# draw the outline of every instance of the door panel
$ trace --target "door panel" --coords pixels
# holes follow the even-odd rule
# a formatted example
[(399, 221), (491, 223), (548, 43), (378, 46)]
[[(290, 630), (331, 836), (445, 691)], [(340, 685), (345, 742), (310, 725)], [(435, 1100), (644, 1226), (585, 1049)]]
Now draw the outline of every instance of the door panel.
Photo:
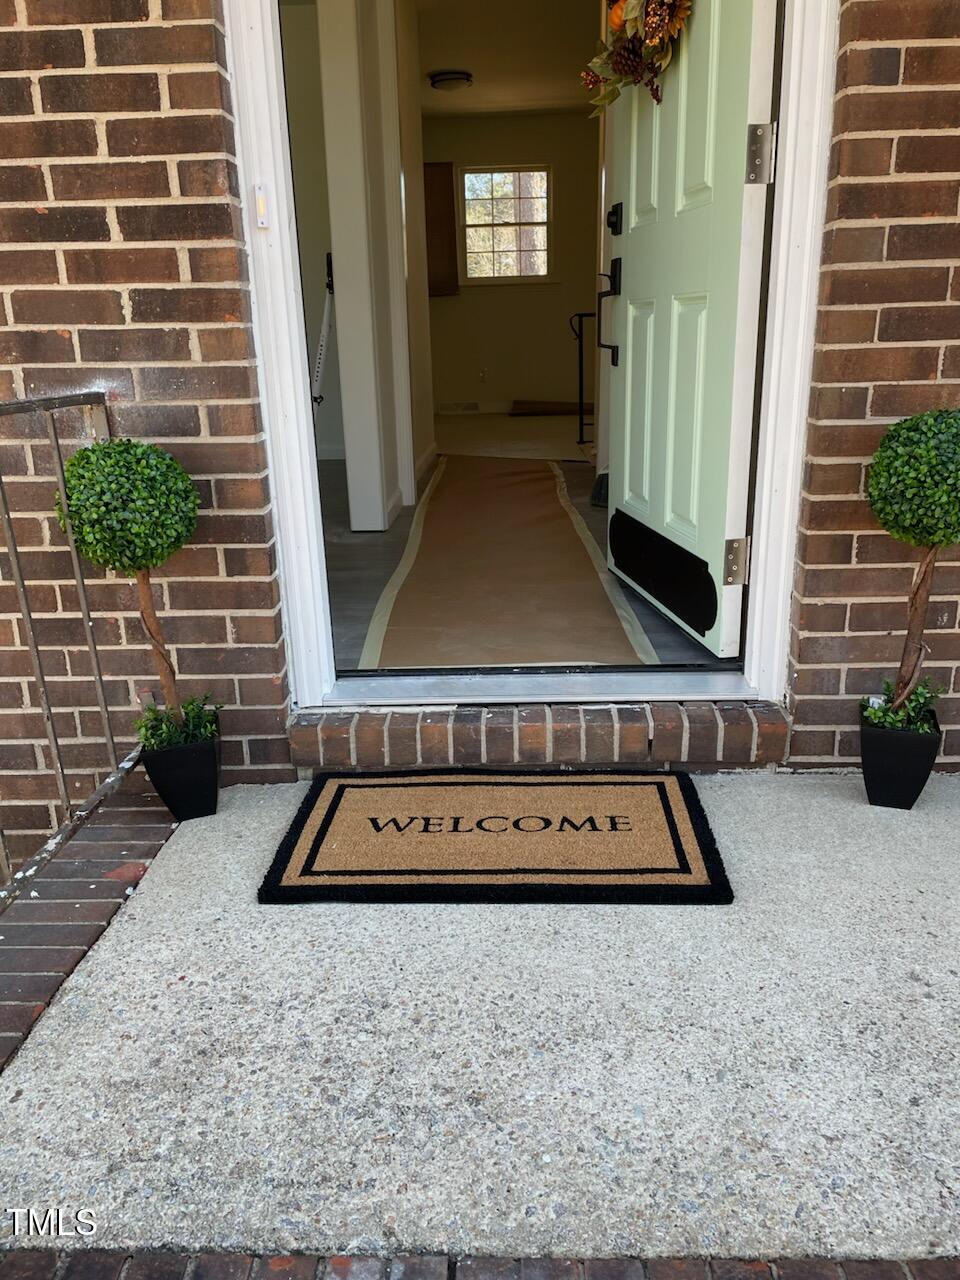
[(701, 499), (701, 474), (704, 388), (703, 382), (706, 359), (706, 324), (709, 299), (705, 294), (674, 298), (670, 345), (669, 407), (666, 428), (666, 497), (664, 513), (667, 528), (680, 540), (696, 548)]
[[(747, 125), (770, 118), (775, 12), (774, 0), (699, 0), (663, 79), (663, 103), (658, 107), (642, 88), (628, 90), (607, 113), (605, 190), (608, 207), (623, 200), (627, 215), (622, 235), (605, 237), (607, 255), (622, 258), (621, 295), (607, 302), (606, 330), (623, 351), (619, 366), (610, 370), (610, 512), (620, 513), (610, 566), (721, 658), (738, 654), (743, 587), (724, 584), (726, 539), (745, 536), (766, 207), (770, 188), (745, 185)], [(631, 527), (637, 544), (664, 560), (655, 570), (629, 549)], [(672, 575), (685, 584), (682, 590), (669, 585)]]
[(627, 347), (627, 365), (626, 372), (629, 398), (635, 407), (631, 433), (627, 442), (625, 504), (643, 520), (649, 515), (651, 486), (651, 442), (650, 425), (652, 421), (654, 380), (653, 369), (656, 305), (654, 299), (631, 303)]
[(631, 229), (656, 221), (658, 211), (659, 131), (659, 113), (644, 110), (643, 93), (639, 92), (632, 96), (630, 128), (634, 146), (630, 159), (631, 169), (631, 195), (629, 224)]
[(689, 39), (681, 39), (678, 51), (678, 65), (676, 70), (678, 127), (677, 143), (679, 160), (676, 209), (678, 213), (712, 203), (717, 142), (717, 99), (721, 42), (718, 29), (722, 0), (697, 0), (697, 30), (688, 29)]

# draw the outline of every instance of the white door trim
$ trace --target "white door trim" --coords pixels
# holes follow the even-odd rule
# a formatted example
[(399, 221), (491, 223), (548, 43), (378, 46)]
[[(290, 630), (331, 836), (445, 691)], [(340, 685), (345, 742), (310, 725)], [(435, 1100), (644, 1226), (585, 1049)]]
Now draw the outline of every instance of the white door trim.
[[(813, 352), (817, 281), (823, 230), (838, 33), (839, 0), (788, 0), (784, 39), (778, 158), (766, 347), (758, 449), (750, 601), (742, 684), (735, 696), (782, 700), (785, 692), (802, 463)], [(285, 629), (294, 704), (301, 708), (336, 700), (329, 603), (325, 580), (296, 241), (277, 14), (274, 0), (227, 0), (227, 32), (234, 75), (242, 183), (255, 303), (254, 322), (281, 563)], [(716, 675), (638, 672), (635, 697), (715, 697)], [(273, 194), (275, 227), (265, 233), (249, 226), (254, 182), (265, 181)], [(483, 699), (483, 681), (499, 679), (494, 674), (464, 679), (464, 697)], [(382, 700), (403, 700), (401, 685), (415, 676), (380, 683)], [(588, 677), (573, 676), (580, 697), (589, 698)], [(451, 677), (445, 680), (445, 701), (457, 700)], [(339, 685), (344, 695), (353, 678)], [(598, 691), (606, 682), (598, 671)]]
[[(317, 469), (315, 439), (286, 114), (278, 10), (275, 0), (226, 0), (226, 30), (233, 81), (244, 233), (249, 251), (252, 310), (263, 425), (267, 448), (289, 685), (302, 705), (319, 704), (336, 681)], [(263, 184), (266, 227), (256, 225), (254, 184)]]
[(803, 459), (813, 362), (819, 275), (825, 218), (841, 0), (786, 0), (774, 218), (752, 532), (751, 579), (744, 661), (744, 677), (763, 697), (780, 701), (786, 692)]

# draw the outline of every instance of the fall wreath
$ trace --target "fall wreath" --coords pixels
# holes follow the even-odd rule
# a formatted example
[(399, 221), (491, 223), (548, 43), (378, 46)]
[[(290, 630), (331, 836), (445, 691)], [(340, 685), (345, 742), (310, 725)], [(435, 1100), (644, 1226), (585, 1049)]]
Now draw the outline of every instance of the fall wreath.
[(675, 43), (688, 23), (694, 0), (608, 0), (608, 38), (599, 44), (597, 54), (581, 77), (588, 92), (600, 91), (591, 100), (595, 107), (594, 115), (599, 115), (620, 96), (623, 86), (644, 84), (657, 104), (663, 99), (659, 78), (671, 60)]

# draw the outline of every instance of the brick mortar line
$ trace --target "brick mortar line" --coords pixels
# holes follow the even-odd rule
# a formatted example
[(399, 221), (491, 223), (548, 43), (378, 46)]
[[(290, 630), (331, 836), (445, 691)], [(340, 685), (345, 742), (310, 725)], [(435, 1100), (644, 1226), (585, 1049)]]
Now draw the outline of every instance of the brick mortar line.
[[(956, 219), (941, 213), (928, 221), (918, 214), (901, 214), (884, 218), (830, 218), (823, 223), (824, 236), (836, 229), (861, 231), (895, 227), (907, 227), (915, 230), (956, 224)], [(892, 259), (878, 259), (855, 262), (820, 262), (820, 275), (834, 271), (858, 271), (891, 270), (921, 271), (943, 265), (942, 259), (928, 259), (924, 257), (892, 257)], [(901, 306), (910, 306), (923, 300), (907, 300)], [(838, 303), (820, 302), (818, 306), (834, 306)], [(952, 265), (952, 260), (946, 259), (947, 265)], [(850, 306), (859, 305), (854, 302)]]
[[(221, 119), (235, 124), (235, 117), (223, 107), (209, 106), (187, 107), (164, 107), (161, 102), (159, 106), (128, 108), (60, 110), (42, 107), (30, 114), (0, 116), (0, 124), (72, 123), (89, 121), (97, 125), (106, 125), (114, 121), (134, 121), (149, 122), (169, 120)], [(36, 85), (42, 91), (43, 80), (68, 77), (96, 80), (112, 74), (108, 68), (92, 67), (70, 72), (35, 71), (18, 73), (18, 78), (36, 77)], [(77, 159), (110, 163), (153, 158), (149, 152), (128, 153), (108, 151), (82, 155)], [(120, 76), (148, 75), (156, 78), (159, 86), (170, 74), (149, 68), (140, 72), (120, 72)], [(69, 156), (44, 157), (53, 166), (72, 163)], [(234, 161), (238, 158), (235, 150), (223, 149), (211, 154)], [(190, 151), (160, 157), (179, 159), (207, 153)]]
[[(942, 93), (957, 94), (960, 86), (948, 82), (930, 81), (901, 80), (893, 84), (866, 83), (846, 85), (836, 91), (834, 95), (834, 103), (838, 107), (844, 100), (871, 95), (902, 99), (919, 94), (936, 95)], [(916, 48), (928, 49), (935, 48), (953, 50), (960, 47), (960, 41), (952, 41), (937, 45), (922, 43), (909, 46), (899, 41), (884, 47), (897, 49)], [(940, 130), (949, 130), (952, 126), (941, 126)], [(878, 132), (885, 133), (888, 129), (882, 129)], [(840, 57), (845, 50), (841, 49)]]
[[(960, 308), (960, 301), (947, 298), (938, 298), (929, 300), (903, 301), (852, 302), (848, 303), (834, 302), (820, 303), (817, 311), (829, 314), (850, 311), (862, 314), (877, 310), (882, 314), (887, 312), (908, 311), (919, 309), (941, 309)], [(925, 265), (949, 268), (955, 266), (953, 259), (924, 260)], [(888, 262), (877, 265), (903, 265), (900, 259), (895, 264)], [(943, 224), (952, 227), (956, 226), (956, 219), (952, 219), (949, 223)], [(857, 264), (844, 264), (852, 268)]]
[[(926, 259), (922, 257), (896, 257), (879, 261), (849, 262), (824, 262), (820, 268), (820, 275), (837, 275), (861, 271), (865, 273), (877, 271), (928, 271), (945, 270), (955, 265), (953, 259)], [(893, 218), (880, 221), (865, 221), (837, 218), (826, 224), (826, 230), (864, 230), (897, 227), (925, 228), (924, 220), (905, 215), (900, 218)], [(818, 302), (818, 308), (851, 307), (855, 309), (866, 307), (916, 307), (932, 305), (937, 302), (946, 302), (948, 298), (910, 298), (901, 302), (890, 297), (878, 302)], [(937, 226), (956, 225), (956, 218), (938, 221)]]
[[(197, 149), (184, 152), (90, 153), (52, 157), (4, 157), (0, 167), (11, 169), (42, 165), (48, 166), (52, 178), (61, 170), (77, 168), (112, 168), (130, 164), (145, 165), (167, 162), (220, 161), (235, 168), (237, 158), (230, 151)], [(175, 201), (184, 204), (200, 202), (224, 204), (239, 209), (243, 204), (239, 197), (228, 192), (211, 192), (208, 196), (171, 191), (142, 197), (81, 195), (71, 196), (55, 196), (39, 205), (49, 204), (61, 208), (81, 208), (86, 202), (98, 208), (107, 203), (125, 204), (128, 200), (147, 205), (159, 204), (168, 207)], [(38, 207), (37, 201), (8, 200), (2, 202), (2, 207)], [(31, 117), (0, 117), (0, 124), (16, 119), (29, 122)], [(53, 117), (43, 117), (44, 121), (50, 121)], [(64, 121), (68, 117), (55, 117)]]
[[(827, 187), (828, 192), (838, 189), (874, 186), (888, 189), (906, 185), (915, 186), (928, 186), (950, 184), (956, 184), (960, 178), (960, 170), (906, 170), (893, 169), (871, 174), (838, 174), (828, 180)], [(925, 134), (925, 138), (933, 135)]]
[(679, 710), (682, 728), (681, 733), (681, 739), (680, 758), (681, 762), (687, 762), (689, 759), (689, 754), (691, 731), (689, 719), (686, 709), (682, 701), (679, 705)]
[[(887, 382), (878, 383), (874, 380), (860, 381), (853, 379), (848, 379), (833, 381), (815, 381), (811, 384), (814, 389), (828, 389), (836, 387), (844, 387), (874, 389), (878, 386), (899, 386), (911, 387), (937, 385), (931, 378), (910, 377)], [(914, 345), (909, 343), (895, 344), (892, 350), (922, 350), (939, 351), (945, 342), (960, 346), (960, 339), (940, 339)], [(872, 350), (886, 351), (882, 344)], [(845, 459), (837, 459), (838, 464), (844, 463)], [(226, 362), (215, 362), (219, 365)], [(820, 495), (826, 497), (834, 495)]]
[[(77, 278), (75, 265), (66, 261), (66, 254), (117, 256), (122, 253), (165, 256), (176, 252), (179, 275), (175, 278), (153, 279), (120, 279), (108, 281), (99, 287), (106, 290), (127, 291), (142, 289), (167, 289), (174, 291), (185, 288), (202, 289), (210, 287), (246, 292), (250, 285), (237, 274), (218, 280), (192, 277), (189, 256), (191, 252), (218, 251), (240, 254), (240, 246), (226, 241), (191, 241), (181, 244), (174, 241), (105, 241), (60, 243), (49, 240), (9, 242), (11, 253), (57, 254), (58, 281), (28, 280), (21, 284), (11, 283), (3, 286), (4, 292), (36, 292), (48, 289), (80, 290), (91, 287), (93, 281)], [(249, 326), (250, 321), (212, 321), (197, 318), (190, 320), (164, 321), (149, 319), (136, 320), (137, 324), (147, 326), (174, 323), (199, 325), (216, 324), (226, 328), (235, 325)], [(66, 327), (83, 327), (90, 322), (72, 321)], [(139, 268), (145, 276), (147, 269)]]
[[(912, 139), (932, 137), (939, 138), (947, 138), (956, 137), (960, 131), (960, 127), (944, 126), (902, 126), (895, 128), (859, 129), (846, 129), (831, 134), (829, 147), (831, 151), (836, 144), (843, 141), (896, 141), (900, 139)], [(931, 91), (935, 91), (935, 87), (931, 87)]]
[(215, 29), (226, 37), (225, 25), (212, 15), (193, 18), (166, 18), (159, 16), (155, 19), (151, 17), (145, 20), (129, 20), (113, 21), (107, 20), (84, 22), (77, 21), (59, 24), (51, 23), (41, 23), (31, 24), (25, 20), (6, 30), (21, 32), (42, 32), (103, 31), (135, 32), (196, 27), (209, 27)]

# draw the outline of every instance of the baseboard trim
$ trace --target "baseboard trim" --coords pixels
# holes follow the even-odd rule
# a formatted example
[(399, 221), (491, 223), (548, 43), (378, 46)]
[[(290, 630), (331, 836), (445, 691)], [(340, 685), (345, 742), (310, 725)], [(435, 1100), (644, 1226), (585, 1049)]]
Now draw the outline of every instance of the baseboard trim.
[(415, 478), (418, 488), (421, 481), (432, 469), (436, 462), (438, 455), (435, 442), (431, 442), (417, 460), (415, 466)]
[(471, 416), (499, 414), (510, 414), (514, 401), (500, 402), (465, 402), (450, 402), (437, 404), (436, 410), (437, 416)]

